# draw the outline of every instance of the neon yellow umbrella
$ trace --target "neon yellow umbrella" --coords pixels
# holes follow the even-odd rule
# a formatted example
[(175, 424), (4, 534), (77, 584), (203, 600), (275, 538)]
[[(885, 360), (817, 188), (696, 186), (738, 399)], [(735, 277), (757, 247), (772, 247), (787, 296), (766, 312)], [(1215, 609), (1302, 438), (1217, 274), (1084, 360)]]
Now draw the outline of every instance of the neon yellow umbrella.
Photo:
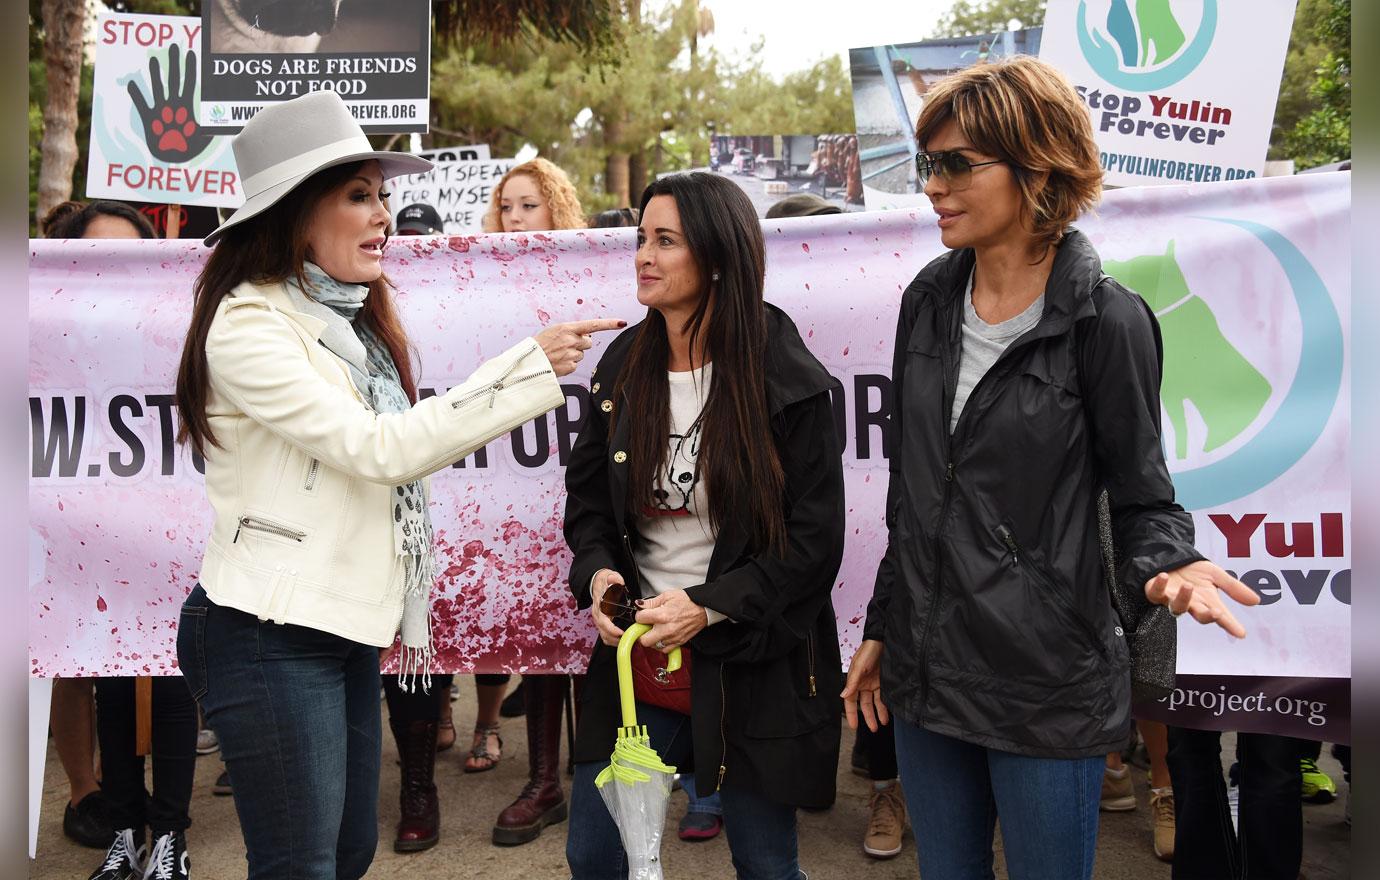
[[(662, 880), (663, 875), (659, 858), (659, 850), (675, 768), (665, 764), (651, 747), (646, 727), (637, 723), (631, 657), (631, 652), (638, 639), (651, 628), (647, 624), (634, 623), (625, 630), (617, 649), (617, 665), (622, 721), (609, 765), (596, 778), (595, 784), (618, 828), (629, 863), (629, 880)], [(681, 667), (680, 648), (674, 648), (667, 657), (666, 672), (674, 672)]]

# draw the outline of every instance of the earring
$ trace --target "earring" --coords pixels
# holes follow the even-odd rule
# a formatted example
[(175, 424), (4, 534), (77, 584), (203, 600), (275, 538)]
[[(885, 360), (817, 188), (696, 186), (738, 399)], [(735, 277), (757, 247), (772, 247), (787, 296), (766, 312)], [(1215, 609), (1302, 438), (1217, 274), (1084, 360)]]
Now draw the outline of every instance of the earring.
[(711, 278), (714, 281), (718, 281), (720, 277), (719, 272), (716, 272), (712, 273)]

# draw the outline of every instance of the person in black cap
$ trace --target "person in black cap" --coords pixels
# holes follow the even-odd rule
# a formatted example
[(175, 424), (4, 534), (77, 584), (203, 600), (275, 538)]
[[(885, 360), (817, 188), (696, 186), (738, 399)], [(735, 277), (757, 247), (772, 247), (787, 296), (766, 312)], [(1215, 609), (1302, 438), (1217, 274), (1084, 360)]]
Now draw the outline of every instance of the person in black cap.
[(773, 204), (766, 212), (765, 219), (775, 219), (787, 217), (801, 217), (843, 213), (842, 209), (815, 194), (802, 192), (789, 195)]
[(404, 208), (398, 213), (396, 228), (398, 235), (426, 235), (443, 234), (443, 224), (440, 215), (431, 205), (423, 203), (415, 203)]

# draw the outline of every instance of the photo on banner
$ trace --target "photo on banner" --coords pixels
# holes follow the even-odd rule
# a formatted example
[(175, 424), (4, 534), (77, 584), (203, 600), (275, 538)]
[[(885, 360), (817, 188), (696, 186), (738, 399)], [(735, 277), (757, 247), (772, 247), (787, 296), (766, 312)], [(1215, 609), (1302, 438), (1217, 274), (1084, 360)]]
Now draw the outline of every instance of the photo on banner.
[(792, 195), (812, 194), (842, 212), (863, 210), (861, 184), (859, 176), (857, 137), (851, 134), (793, 135), (744, 135), (716, 133), (710, 136), (707, 170), (725, 175), (748, 194), (759, 217), (764, 217), (774, 204)]
[(919, 206), (929, 208), (929, 200), (921, 192), (913, 156), (919, 148), (914, 139), (914, 127), (930, 84), (960, 69), (1015, 55), (1036, 55), (1040, 51), (1042, 28), (1035, 27), (1015, 31), (935, 39), (849, 49), (849, 61), (860, 164), (860, 183), (867, 211), (886, 210)]
[(1296, 4), (1295, 0), (1250, 3), (1203, 0), (1127, 4), (1124, 0), (1049, 0), (1039, 57), (1061, 69), (1072, 81), (1089, 107), (1109, 186), (1213, 181), (1262, 177)]
[(215, 137), (197, 123), (197, 109), (201, 91), (197, 74), (202, 42), (202, 21), (194, 17), (102, 13), (96, 22), (92, 108), (85, 197), (160, 204), (237, 208), (244, 202), (229, 137)]
[(400, 211), (415, 205), (425, 205), (435, 210), (440, 217), (444, 233), (450, 235), (478, 234), (483, 232), (482, 222), (495, 188), (503, 176), (516, 162), (512, 159), (438, 162), (431, 172), (397, 177), (390, 181), (391, 196), (389, 203), (396, 227)]
[(424, 133), (428, 130), (430, 86), (430, 0), (392, 0), (386, 4), (363, 0), (313, 0), (307, 3), (284, 0), (206, 0), (202, 4), (205, 53), (201, 61), (203, 102), (200, 124), (213, 133), (232, 134), (265, 106), (320, 90), (336, 91), (345, 101), (366, 133)]

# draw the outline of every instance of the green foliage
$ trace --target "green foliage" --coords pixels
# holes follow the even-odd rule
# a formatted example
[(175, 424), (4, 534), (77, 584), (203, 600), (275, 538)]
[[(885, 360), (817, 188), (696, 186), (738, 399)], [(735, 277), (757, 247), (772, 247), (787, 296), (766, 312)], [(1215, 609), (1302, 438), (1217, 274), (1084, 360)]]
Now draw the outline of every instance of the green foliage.
[(1046, 6), (1045, 0), (956, 0), (951, 8), (937, 23), (933, 37), (948, 37), (1005, 32), (1011, 19), (1018, 20), (1023, 28), (1037, 27), (1043, 24)]
[(1350, 158), (1351, 150), (1351, 0), (1300, 0), (1296, 13), (1273, 126), (1270, 159), (1294, 159), (1299, 170)]

